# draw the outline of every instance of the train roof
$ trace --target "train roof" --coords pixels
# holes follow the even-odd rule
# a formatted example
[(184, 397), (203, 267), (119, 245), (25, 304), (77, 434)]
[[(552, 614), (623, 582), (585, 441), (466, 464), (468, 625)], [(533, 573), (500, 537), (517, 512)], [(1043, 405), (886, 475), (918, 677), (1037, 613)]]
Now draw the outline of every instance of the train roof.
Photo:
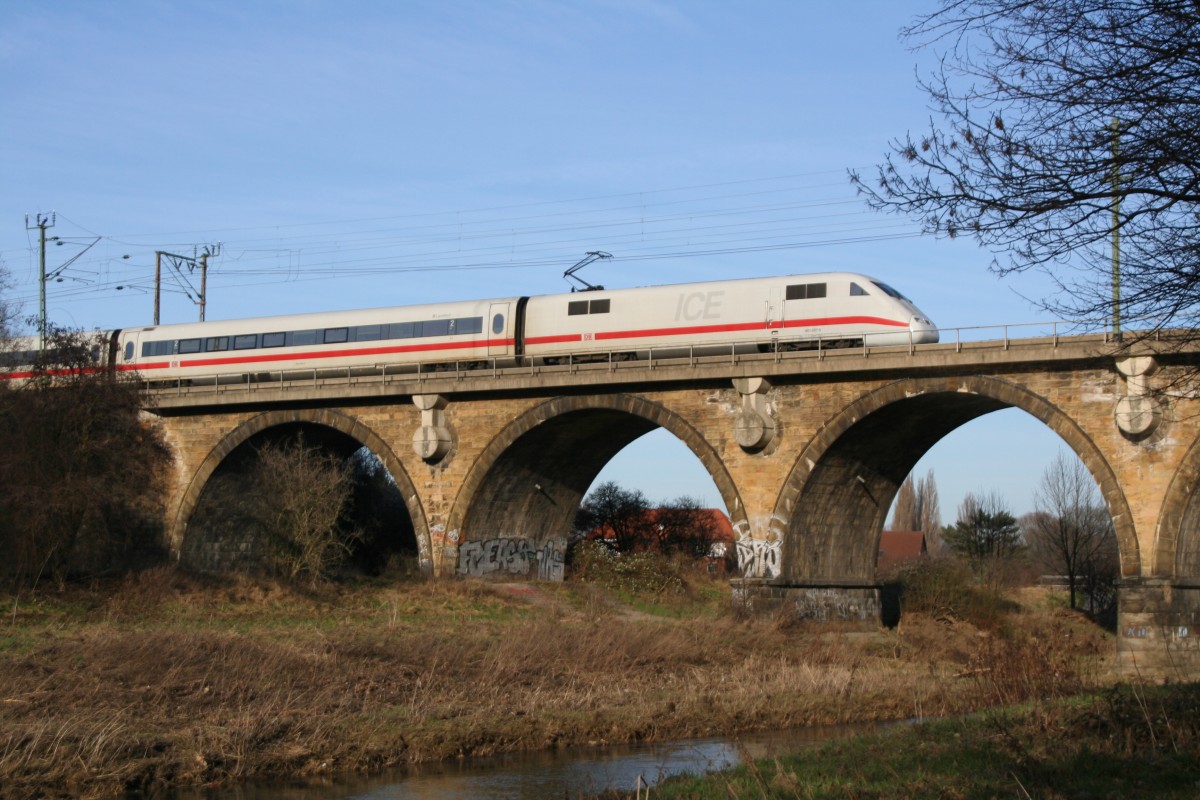
[[(470, 310), (478, 313), (480, 308), (495, 303), (516, 303), (521, 297), (514, 296), (497, 298), (480, 298), (408, 305), (396, 305), (265, 316), (143, 326), (129, 326), (121, 330), (128, 332), (147, 332), (159, 330), (179, 338), (209, 334), (219, 329), (232, 332), (242, 328), (260, 330), (265, 326), (283, 329), (301, 329), (307, 327), (327, 327), (338, 324), (342, 315), (353, 314), (358, 318), (385, 317), (401, 311), (418, 314), (441, 314), (445, 316), (466, 313)], [(739, 284), (767, 284), (785, 282), (814, 282), (839, 280), (878, 283), (878, 279), (863, 274), (839, 271), (835, 272), (801, 273), (666, 284), (655, 284), (631, 287), (592, 289), (574, 292), (551, 293), (531, 296), (530, 300), (577, 295), (618, 294), (650, 289), (668, 289), (684, 287), (729, 286)]]

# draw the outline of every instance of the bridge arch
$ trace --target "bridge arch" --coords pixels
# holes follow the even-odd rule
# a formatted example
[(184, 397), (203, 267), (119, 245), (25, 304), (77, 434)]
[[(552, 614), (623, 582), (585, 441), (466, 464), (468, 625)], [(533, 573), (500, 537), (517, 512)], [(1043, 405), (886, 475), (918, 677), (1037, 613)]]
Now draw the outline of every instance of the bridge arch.
[(348, 415), (331, 409), (312, 408), (273, 410), (251, 417), (224, 436), (203, 460), (193, 475), (174, 515), (168, 537), (169, 548), (177, 559), (182, 554), (187, 526), (212, 475), (233, 451), (257, 434), (279, 426), (304, 424), (322, 427), (341, 433), (371, 450), (382, 462), (396, 483), (412, 522), (422, 572), (432, 572), (431, 546), (427, 521), (416, 489), (400, 461), (386, 441), (360, 421)]
[(561, 550), (555, 556), (553, 540), (569, 529), (584, 494), (606, 463), (633, 440), (661, 426), (682, 441), (699, 459), (712, 478), (728, 510), (735, 530), (745, 530), (746, 518), (737, 487), (712, 445), (685, 418), (658, 402), (626, 394), (557, 397), (535, 406), (504, 427), (483, 449), (462, 484), (447, 520), (448, 558), (443, 560), (442, 571), (447, 574), (463, 570), (461, 561), (468, 545), (477, 549), (488, 543), (523, 542), (541, 558), (559, 557), (557, 570), (536, 564), (539, 577), (561, 578)]
[(1200, 492), (1196, 491), (1200, 483), (1200, 438), (1197, 438), (1185, 453), (1167, 488), (1155, 533), (1155, 549), (1151, 567), (1151, 577), (1167, 577), (1200, 580)]
[(772, 517), (767, 545), (780, 547), (778, 574), (762, 576), (792, 583), (831, 581), (873, 583), (880, 535), (890, 505), (901, 483), (924, 453), (951, 431), (979, 416), (1011, 406), (1026, 411), (1057, 433), (1078, 456), (1095, 479), (1113, 517), (1120, 553), (1122, 576), (1139, 576), (1141, 568), (1139, 548), (1130, 508), (1114, 472), (1094, 442), (1069, 415), (1039, 395), (1006, 380), (986, 375), (950, 378), (913, 378), (894, 381), (857, 399), (825, 424), (805, 447), (784, 484)]

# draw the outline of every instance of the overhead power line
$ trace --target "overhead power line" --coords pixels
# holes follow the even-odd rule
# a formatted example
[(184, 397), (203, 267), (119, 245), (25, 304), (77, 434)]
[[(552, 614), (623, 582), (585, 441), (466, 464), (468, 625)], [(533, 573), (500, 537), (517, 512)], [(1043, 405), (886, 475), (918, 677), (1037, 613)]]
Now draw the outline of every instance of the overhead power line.
[(221, 263), (201, 272), (201, 289), (179, 280), (196, 269), (199, 260), (176, 255), (170, 288), (158, 277), (150, 284), (153, 254), (188, 252), (183, 247), (146, 234), (105, 237), (110, 254), (115, 247), (134, 255), (129, 259), (107, 255), (98, 247), (86, 262), (97, 275), (89, 285), (63, 287), (54, 298), (68, 301), (124, 289), (154, 290), (156, 298), (164, 291), (182, 292), (198, 305), (203, 319), (207, 290), (204, 279), (217, 280), (223, 289), (281, 282), (340, 280), (394, 273), (553, 268), (557, 271), (600, 246), (617, 253), (623, 263), (849, 245), (917, 237), (921, 234), (907, 220), (876, 215), (860, 203), (848, 181), (828, 181), (831, 172), (810, 175), (704, 184), (687, 187), (475, 209), (223, 230), (219, 235), (224, 243)]

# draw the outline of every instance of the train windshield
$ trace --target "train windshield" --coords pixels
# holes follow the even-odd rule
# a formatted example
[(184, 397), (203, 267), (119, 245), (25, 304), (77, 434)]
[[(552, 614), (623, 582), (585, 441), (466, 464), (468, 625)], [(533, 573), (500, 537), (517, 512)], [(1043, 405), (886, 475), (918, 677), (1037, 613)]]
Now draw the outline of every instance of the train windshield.
[(873, 284), (883, 291), (891, 297), (909, 302), (908, 298), (890, 286), (880, 281), (874, 281)]

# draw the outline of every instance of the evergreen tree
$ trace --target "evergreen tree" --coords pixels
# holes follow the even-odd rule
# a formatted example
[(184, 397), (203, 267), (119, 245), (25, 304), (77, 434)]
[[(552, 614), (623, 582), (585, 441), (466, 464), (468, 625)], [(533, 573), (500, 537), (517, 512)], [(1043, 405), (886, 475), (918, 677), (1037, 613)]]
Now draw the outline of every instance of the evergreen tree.
[(1022, 552), (1023, 546), (1020, 526), (1015, 518), (1003, 505), (1002, 501), (995, 495), (978, 498), (968, 493), (960, 507), (958, 518), (955, 524), (944, 529), (943, 536), (951, 550), (967, 559), (977, 574), (998, 574), (997, 567), (1011, 560)]

